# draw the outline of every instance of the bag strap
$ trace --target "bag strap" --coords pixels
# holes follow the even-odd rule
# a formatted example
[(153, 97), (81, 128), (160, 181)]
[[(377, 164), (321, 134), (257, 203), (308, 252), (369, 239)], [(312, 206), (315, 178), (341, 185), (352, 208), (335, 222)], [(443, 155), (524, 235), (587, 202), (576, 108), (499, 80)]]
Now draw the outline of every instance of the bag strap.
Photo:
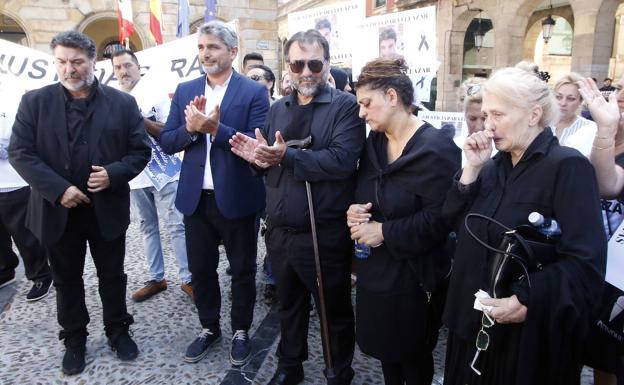
[(519, 264), (523, 271), (527, 279), (528, 287), (531, 288), (531, 284), (525, 258), (514, 253), (496, 248), (489, 245), (477, 237), (468, 225), (468, 219), (475, 218), (482, 219), (495, 224), (505, 230), (505, 234), (516, 239), (532, 258), (533, 256), (532, 250), (524, 238), (521, 236), (514, 230), (492, 218), (478, 213), (470, 213), (465, 216), (464, 225), (469, 235), (480, 245), (493, 252), (503, 254), (509, 256), (511, 260)]

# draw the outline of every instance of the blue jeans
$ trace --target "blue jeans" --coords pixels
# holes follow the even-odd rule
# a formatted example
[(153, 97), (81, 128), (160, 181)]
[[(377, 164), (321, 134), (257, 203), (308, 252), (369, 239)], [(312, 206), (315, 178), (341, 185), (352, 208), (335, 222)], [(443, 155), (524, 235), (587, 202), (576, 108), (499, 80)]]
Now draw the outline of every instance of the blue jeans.
[(153, 187), (131, 190), (131, 200), (133, 210), (140, 220), (140, 228), (143, 238), (145, 253), (152, 280), (160, 281), (164, 280), (164, 261), (161, 243), (158, 214), (164, 217), (165, 229), (169, 236), (177, 259), (179, 269), (178, 273), (180, 280), (184, 283), (191, 283), (191, 274), (189, 270), (185, 240), (185, 229), (183, 221), (183, 216), (175, 207), (175, 199), (177, 191), (178, 181), (172, 181), (158, 191)]

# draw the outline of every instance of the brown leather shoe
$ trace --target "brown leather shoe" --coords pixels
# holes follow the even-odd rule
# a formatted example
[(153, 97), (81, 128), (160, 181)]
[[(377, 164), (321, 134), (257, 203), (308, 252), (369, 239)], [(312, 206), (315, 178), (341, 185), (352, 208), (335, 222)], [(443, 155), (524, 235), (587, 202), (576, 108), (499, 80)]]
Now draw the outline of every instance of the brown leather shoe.
[(154, 295), (167, 289), (167, 284), (165, 278), (161, 281), (156, 281), (152, 280), (145, 282), (144, 287), (143, 287), (132, 294), (131, 298), (136, 302), (141, 302), (148, 299)]
[(189, 296), (191, 300), (194, 300), (193, 294), (193, 290), (191, 285), (189, 284), (191, 283), (182, 283), (181, 286), (181, 290)]

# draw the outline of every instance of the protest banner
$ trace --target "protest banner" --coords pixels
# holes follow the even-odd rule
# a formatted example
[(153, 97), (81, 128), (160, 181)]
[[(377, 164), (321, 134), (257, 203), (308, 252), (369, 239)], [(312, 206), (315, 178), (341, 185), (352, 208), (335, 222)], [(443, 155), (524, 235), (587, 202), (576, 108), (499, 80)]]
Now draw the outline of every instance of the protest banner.
[(624, 290), (624, 223), (623, 221), (613, 234), (608, 243), (607, 263), (606, 270), (606, 281), (621, 290)]
[(360, 21), (356, 26), (355, 31), (356, 39), (352, 39), (350, 44), (353, 48), (352, 54), (353, 78), (356, 79), (364, 65), (369, 61), (379, 57), (392, 58), (401, 56), (405, 58), (409, 67), (408, 74), (414, 85), (416, 102), (428, 102), (430, 98), (431, 81), (435, 77), (439, 64), (437, 56), (436, 22), (435, 5), (406, 11), (370, 17)]
[(327, 39), (330, 46), (330, 61), (333, 66), (346, 67), (350, 68), (352, 63), (352, 56), (353, 42), (357, 37), (353, 35), (356, 23), (365, 18), (365, 8), (363, 3), (352, 1), (336, 4), (326, 6), (313, 8), (303, 11), (290, 13), (288, 16), (288, 29), (289, 37), (297, 32), (304, 31), (311, 29), (316, 29)]
[(467, 126), (466, 126), (464, 114), (460, 112), (451, 112), (429, 111), (418, 111), (418, 118), (427, 122), (439, 129), (445, 126), (452, 126), (454, 130), (454, 137), (465, 136), (467, 135)]

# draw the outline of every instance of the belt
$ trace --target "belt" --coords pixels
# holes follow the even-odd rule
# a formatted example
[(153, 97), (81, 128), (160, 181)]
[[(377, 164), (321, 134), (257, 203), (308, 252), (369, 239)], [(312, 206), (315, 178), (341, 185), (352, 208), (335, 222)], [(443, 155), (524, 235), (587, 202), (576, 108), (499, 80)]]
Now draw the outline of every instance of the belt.
[(202, 189), (202, 194), (207, 195), (212, 195), (214, 194), (214, 190), (212, 189)]

